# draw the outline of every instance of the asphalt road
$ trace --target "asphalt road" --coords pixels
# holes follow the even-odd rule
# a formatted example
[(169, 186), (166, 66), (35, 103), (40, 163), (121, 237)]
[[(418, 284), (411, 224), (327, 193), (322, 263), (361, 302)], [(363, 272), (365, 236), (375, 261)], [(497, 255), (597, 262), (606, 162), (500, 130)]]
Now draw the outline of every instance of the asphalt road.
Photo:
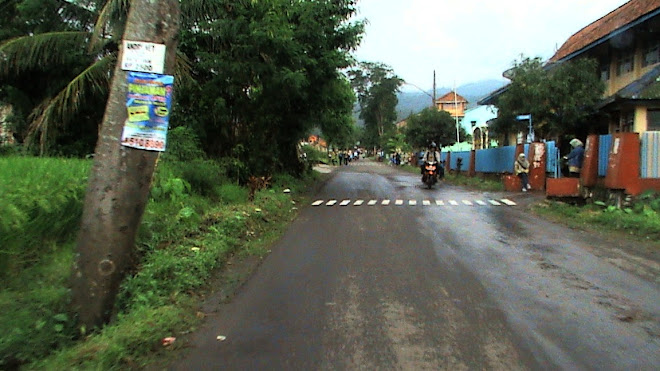
[[(219, 305), (200, 330), (191, 335), (177, 362), (168, 368), (174, 370), (385, 370), (549, 369), (648, 370), (660, 368), (660, 266), (655, 252), (640, 249), (639, 244), (575, 230), (537, 218), (526, 207), (540, 195), (471, 192), (441, 183), (431, 190), (424, 189), (418, 177), (389, 166), (365, 161), (336, 169), (310, 205), (304, 207), (298, 217), (259, 268), (230, 303)], [(217, 335), (227, 336), (225, 341), (217, 341)]]

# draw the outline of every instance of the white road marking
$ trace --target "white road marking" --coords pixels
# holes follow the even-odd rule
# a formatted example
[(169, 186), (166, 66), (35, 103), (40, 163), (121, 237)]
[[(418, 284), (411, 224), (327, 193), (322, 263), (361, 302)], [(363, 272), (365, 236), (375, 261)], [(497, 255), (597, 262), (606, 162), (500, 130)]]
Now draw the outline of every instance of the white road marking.
[[(456, 200), (449, 200), (448, 205), (457, 206), (461, 204), (469, 206), (473, 206), (475, 203), (482, 206), (492, 205), (495, 206), (500, 206), (503, 204), (510, 206), (516, 206), (517, 203), (509, 199), (495, 200), (491, 199), (486, 201), (482, 200), (461, 200), (460, 202)], [(311, 205), (316, 207), (325, 204), (327, 206), (335, 206), (339, 201), (335, 199), (326, 201), (324, 200), (316, 200)], [(353, 206), (361, 206), (365, 204), (372, 206), (377, 205), (379, 201), (376, 198), (368, 201), (364, 200), (356, 200), (353, 202)], [(422, 205), (427, 206), (433, 205), (434, 201), (436, 206), (445, 206), (446, 204), (444, 200), (421, 200)], [(338, 204), (341, 206), (346, 206), (350, 205), (352, 201), (349, 199), (344, 199)], [(394, 205), (401, 206), (406, 204), (405, 200), (397, 199), (394, 201)], [(380, 205), (386, 206), (391, 204), (393, 202), (389, 199), (385, 199), (380, 202)], [(408, 200), (407, 205), (412, 206), (418, 205), (418, 200)]]

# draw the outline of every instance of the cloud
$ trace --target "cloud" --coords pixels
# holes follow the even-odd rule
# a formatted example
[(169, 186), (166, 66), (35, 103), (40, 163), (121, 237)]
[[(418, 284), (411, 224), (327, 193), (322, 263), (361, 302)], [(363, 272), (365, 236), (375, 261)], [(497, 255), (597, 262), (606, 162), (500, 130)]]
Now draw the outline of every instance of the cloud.
[(575, 32), (623, 4), (627, 0), (565, 0), (543, 1), (515, 0), (361, 0), (357, 3), (360, 10), (359, 17), (367, 17), (370, 23), (363, 44), (356, 54), (359, 60), (378, 61), (390, 65), (400, 77), (425, 88), (431, 88), (433, 70), (437, 71), (439, 86), (451, 86), (455, 80), (460, 84), (486, 79), (501, 79), (501, 73), (512, 65), (513, 61), (522, 55), (548, 59), (562, 43)]

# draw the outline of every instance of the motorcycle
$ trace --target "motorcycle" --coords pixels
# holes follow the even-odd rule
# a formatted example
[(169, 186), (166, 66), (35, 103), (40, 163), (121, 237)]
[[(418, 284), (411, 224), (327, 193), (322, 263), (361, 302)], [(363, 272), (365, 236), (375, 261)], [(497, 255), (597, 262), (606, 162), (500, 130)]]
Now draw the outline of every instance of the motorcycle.
[(426, 184), (430, 190), (436, 182), (437, 184), (438, 178), (438, 163), (434, 161), (427, 161), (424, 165), (424, 171), (422, 177), (422, 182)]

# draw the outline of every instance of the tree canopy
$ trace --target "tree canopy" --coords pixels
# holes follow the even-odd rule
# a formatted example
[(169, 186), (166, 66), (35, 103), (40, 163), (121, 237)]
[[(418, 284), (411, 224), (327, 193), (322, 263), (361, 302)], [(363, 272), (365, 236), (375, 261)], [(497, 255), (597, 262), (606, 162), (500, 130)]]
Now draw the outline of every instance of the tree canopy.
[[(416, 148), (426, 148), (431, 142), (435, 142), (439, 147), (449, 146), (456, 143), (456, 123), (454, 118), (446, 111), (439, 111), (434, 108), (426, 108), (417, 114), (410, 116), (407, 120), (405, 133), (408, 143)], [(465, 138), (466, 134), (464, 128), (460, 125), (459, 132), (460, 137)]]
[(365, 128), (362, 140), (364, 145), (371, 146), (383, 147), (388, 139), (385, 134), (393, 129), (397, 119), (396, 108), (398, 101), (396, 94), (404, 81), (397, 76), (390, 67), (381, 63), (363, 62), (348, 72), (353, 88), (357, 95), (360, 108), (360, 118), (364, 120)]
[(544, 66), (540, 58), (526, 58), (515, 62), (511, 75), (512, 82), (498, 99), (495, 105), (499, 108), (497, 121), (490, 127), (491, 131), (504, 135), (526, 130), (528, 123), (516, 121), (515, 116), (520, 115), (532, 114), (536, 138), (556, 138), (583, 130), (588, 123), (587, 119), (595, 113), (595, 106), (601, 99), (604, 89), (604, 83), (598, 78), (596, 61), (589, 59), (580, 59), (551, 66)]
[[(364, 29), (362, 22), (350, 21), (355, 9), (356, 0), (273, 0), (251, 1), (209, 0), (181, 0), (182, 28), (179, 38), (179, 57), (175, 105), (170, 125), (190, 127), (200, 138), (205, 152), (212, 157), (241, 155), (257, 173), (295, 166), (297, 142), (316, 126), (336, 141), (349, 136), (353, 125), (351, 114), (355, 99), (349, 82), (339, 71), (349, 68), (353, 62), (350, 52), (357, 47)], [(31, 138), (40, 139), (44, 153), (88, 154), (93, 149), (107, 98), (109, 84), (130, 1), (122, 0), (78, 0), (49, 2), (46, 7), (37, 7), (38, 0), (10, 0), (3, 5), (0, 48), (0, 100), (14, 107), (13, 128), (23, 142), (32, 143)]]

